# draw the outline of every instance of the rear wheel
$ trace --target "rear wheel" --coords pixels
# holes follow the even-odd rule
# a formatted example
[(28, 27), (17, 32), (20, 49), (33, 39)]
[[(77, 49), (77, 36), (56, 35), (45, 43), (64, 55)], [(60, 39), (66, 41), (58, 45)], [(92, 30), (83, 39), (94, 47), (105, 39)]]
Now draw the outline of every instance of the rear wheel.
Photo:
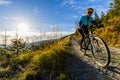
[(94, 40), (93, 40), (95, 51), (92, 49), (93, 56), (97, 64), (102, 67), (107, 67), (109, 65), (110, 61), (110, 51), (107, 45), (104, 40), (98, 37), (94, 37)]

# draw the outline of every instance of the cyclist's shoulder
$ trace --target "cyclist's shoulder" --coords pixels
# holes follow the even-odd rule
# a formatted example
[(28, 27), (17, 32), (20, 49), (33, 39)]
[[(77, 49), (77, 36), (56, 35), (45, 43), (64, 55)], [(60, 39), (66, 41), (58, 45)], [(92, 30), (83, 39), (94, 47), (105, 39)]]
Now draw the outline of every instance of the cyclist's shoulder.
[(80, 21), (84, 21), (86, 18), (86, 16), (81, 16), (81, 17)]
[[(88, 16), (85, 15), (81, 16), (81, 19), (86, 19), (87, 17)], [(93, 17), (90, 17), (90, 19), (93, 19)]]
[(80, 17), (82, 18), (86, 18), (86, 16), (84, 15), (82, 16)]
[(90, 21), (94, 21), (94, 18), (92, 17), (90, 17)]
[(90, 19), (94, 20), (94, 19), (91, 15)]

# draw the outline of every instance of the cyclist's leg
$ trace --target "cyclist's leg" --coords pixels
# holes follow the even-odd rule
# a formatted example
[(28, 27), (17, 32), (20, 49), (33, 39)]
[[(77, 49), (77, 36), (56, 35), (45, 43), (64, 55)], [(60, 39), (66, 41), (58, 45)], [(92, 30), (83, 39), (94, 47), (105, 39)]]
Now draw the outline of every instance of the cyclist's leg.
[[(89, 32), (87, 28), (85, 28), (84, 32), (86, 37), (88, 37)], [(88, 45), (90, 44), (87, 44), (86, 47), (86, 49), (88, 49)]]
[(88, 29), (86, 28), (84, 31), (85, 35), (87, 36), (89, 33)]
[(80, 42), (80, 49), (82, 49), (82, 44), (84, 40), (85, 36), (83, 31), (81, 30), (79, 30), (80, 35), (81, 33), (82, 38)]

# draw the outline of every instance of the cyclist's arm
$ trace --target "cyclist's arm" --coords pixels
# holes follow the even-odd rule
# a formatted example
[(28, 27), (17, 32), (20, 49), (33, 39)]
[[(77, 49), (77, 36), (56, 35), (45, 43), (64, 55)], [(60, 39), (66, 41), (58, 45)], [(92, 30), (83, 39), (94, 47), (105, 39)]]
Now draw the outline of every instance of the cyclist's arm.
[(76, 29), (77, 34), (81, 35), (80, 34), (80, 32), (79, 32), (82, 22), (83, 21), (79, 21), (78, 24), (77, 28)]
[(94, 19), (91, 23), (95, 25), (95, 26), (99, 28), (104, 27), (103, 23), (102, 25), (101, 22), (96, 22)]
[(80, 20), (78, 26), (79, 24), (79, 28), (81, 28), (84, 20), (85, 16), (82, 16)]
[(79, 26), (81, 26), (82, 22), (83, 21), (79, 21)]

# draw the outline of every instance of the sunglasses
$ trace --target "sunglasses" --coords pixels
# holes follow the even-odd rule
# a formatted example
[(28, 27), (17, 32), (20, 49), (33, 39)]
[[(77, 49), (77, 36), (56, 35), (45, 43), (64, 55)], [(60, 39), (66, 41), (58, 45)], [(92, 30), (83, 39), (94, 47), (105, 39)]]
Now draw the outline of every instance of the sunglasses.
[(92, 14), (94, 12), (88, 12), (88, 14)]

